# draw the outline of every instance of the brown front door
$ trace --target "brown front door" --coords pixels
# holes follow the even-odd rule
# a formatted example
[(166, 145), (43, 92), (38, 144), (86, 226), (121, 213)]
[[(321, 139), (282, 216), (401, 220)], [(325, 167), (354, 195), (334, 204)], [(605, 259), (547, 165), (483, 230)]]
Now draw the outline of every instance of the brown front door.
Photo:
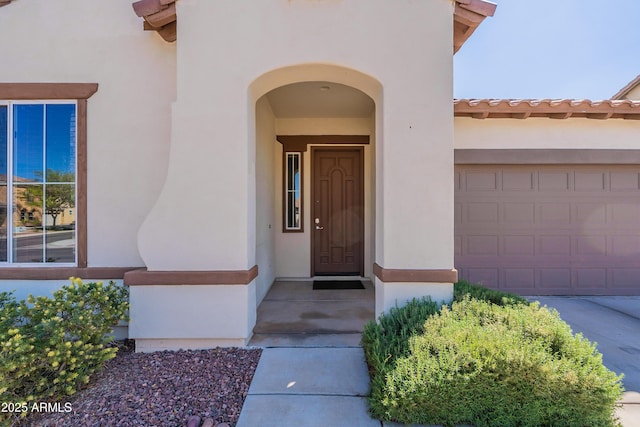
[(314, 275), (363, 275), (364, 222), (363, 183), (363, 147), (327, 148), (316, 147), (312, 149), (312, 215), (311, 219), (312, 269)]

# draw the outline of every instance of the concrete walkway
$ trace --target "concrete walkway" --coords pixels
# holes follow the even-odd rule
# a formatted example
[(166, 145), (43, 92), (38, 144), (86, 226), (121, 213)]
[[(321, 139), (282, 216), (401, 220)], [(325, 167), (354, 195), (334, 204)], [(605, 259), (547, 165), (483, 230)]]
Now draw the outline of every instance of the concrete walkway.
[(291, 426), (310, 427), (345, 426), (380, 427), (380, 421), (372, 419), (368, 414), (367, 396), (369, 392), (369, 378), (362, 348), (268, 348), (264, 350), (246, 399), (237, 426), (241, 427), (270, 426), (276, 427)]
[[(347, 305), (327, 303), (333, 298), (330, 293), (314, 293), (309, 290), (310, 283), (301, 287), (289, 282), (275, 288), (275, 295), (268, 295), (259, 311), (257, 333), (251, 345), (263, 347), (263, 352), (238, 422), (237, 427), (274, 426), (282, 427), (357, 426), (395, 427), (400, 425), (373, 420), (368, 414), (369, 378), (363, 352), (359, 344), (359, 335), (368, 315), (369, 305), (354, 304), (353, 317), (342, 329), (335, 329), (334, 315), (348, 317)], [(556, 308), (575, 332), (581, 332), (591, 341), (597, 342), (605, 364), (608, 368), (625, 375), (624, 384), (627, 391), (618, 414), (624, 427), (640, 427), (640, 297), (530, 297), (550, 307)], [(372, 294), (360, 294), (347, 291), (338, 291), (340, 300), (350, 299), (357, 295), (371, 301)], [(301, 325), (306, 322), (325, 333), (305, 333)], [(287, 333), (287, 313), (291, 313), (292, 333)], [(286, 307), (281, 304), (285, 301), (290, 301)], [(296, 292), (287, 294), (292, 289)]]

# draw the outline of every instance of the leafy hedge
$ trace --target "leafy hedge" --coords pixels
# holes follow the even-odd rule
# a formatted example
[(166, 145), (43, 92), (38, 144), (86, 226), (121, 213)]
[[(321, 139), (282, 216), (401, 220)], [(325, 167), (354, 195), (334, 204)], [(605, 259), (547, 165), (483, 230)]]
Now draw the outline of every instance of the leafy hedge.
[(25, 301), (16, 301), (11, 294), (0, 292), (0, 402), (8, 402), (19, 411), (0, 413), (0, 422), (6, 423), (11, 417), (24, 416), (29, 412), (20, 409), (31, 407), (33, 403), (49, 401), (74, 393), (78, 388), (89, 381), (89, 376), (102, 366), (104, 362), (114, 357), (117, 349), (106, 345), (111, 340), (109, 334), (118, 321), (126, 318), (128, 307), (128, 290), (113, 283), (83, 283), (81, 279), (72, 278), (71, 283), (55, 292), (52, 297), (30, 297)]
[(460, 281), (454, 284), (454, 301), (462, 301), (467, 294), (472, 298), (490, 302), (502, 306), (518, 304), (529, 304), (529, 302), (524, 298), (516, 294), (504, 292), (497, 290), (491, 289), (481, 286), (472, 284), (466, 281)]
[[(610, 426), (615, 424), (612, 414), (622, 393), (621, 378), (605, 368), (595, 346), (578, 334), (574, 336), (569, 327), (555, 312), (526, 302), (522, 298), (488, 292), (466, 284), (456, 285), (456, 299), (451, 308), (444, 306), (438, 314), (429, 300), (414, 301), (405, 308), (394, 309), (382, 316), (378, 324), (370, 323), (363, 334), (363, 344), (371, 375), (371, 412), (377, 418), (411, 424), (470, 424), (478, 427), (489, 426)], [(404, 335), (391, 337), (394, 329)], [(404, 319), (411, 319), (402, 327)], [(490, 300), (485, 301), (471, 295)]]

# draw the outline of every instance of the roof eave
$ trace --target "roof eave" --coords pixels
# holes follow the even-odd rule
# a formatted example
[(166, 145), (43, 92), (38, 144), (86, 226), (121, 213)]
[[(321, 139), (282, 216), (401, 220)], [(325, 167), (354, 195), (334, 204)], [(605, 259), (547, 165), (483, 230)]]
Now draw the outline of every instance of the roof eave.
[[(135, 13), (144, 19), (144, 30), (155, 30), (168, 42), (174, 42), (177, 38), (177, 17), (175, 5), (175, 0), (139, 0), (132, 4)], [(493, 16), (497, 7), (494, 3), (483, 0), (455, 0), (454, 19), (453, 49), (456, 53), (487, 16)], [(0, 0), (0, 4), (6, 0)]]
[(177, 39), (177, 16), (175, 0), (140, 0), (133, 3), (132, 6), (137, 16), (144, 18), (143, 29), (147, 31), (157, 31), (160, 36), (167, 42), (175, 42)]
[(497, 5), (491, 2), (483, 0), (455, 0), (454, 19), (453, 49), (455, 54), (478, 27), (486, 17), (494, 15)]
[(640, 75), (638, 75), (635, 79), (630, 82), (614, 95), (613, 95), (611, 99), (614, 100), (624, 100), (629, 93), (638, 86), (640, 85)]
[(607, 100), (599, 101), (564, 99), (523, 99), (519, 100), (507, 99), (456, 99), (454, 103), (454, 117), (468, 117), (477, 119), (500, 118), (521, 119), (545, 117), (555, 119), (583, 118), (600, 120), (615, 119), (640, 120), (640, 101), (622, 100)]

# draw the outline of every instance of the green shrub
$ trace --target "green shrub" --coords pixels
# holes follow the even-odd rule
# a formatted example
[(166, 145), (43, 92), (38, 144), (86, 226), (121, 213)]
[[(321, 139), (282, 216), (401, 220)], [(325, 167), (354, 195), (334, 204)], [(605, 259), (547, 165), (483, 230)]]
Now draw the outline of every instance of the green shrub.
[[(385, 371), (387, 366), (393, 366), (396, 359), (408, 355), (410, 337), (422, 333), (425, 321), (439, 310), (438, 305), (427, 298), (417, 299), (415, 298), (402, 307), (393, 307), (388, 314), (381, 316), (377, 322), (370, 322), (365, 326), (362, 339), (362, 343), (372, 376)], [(461, 300), (465, 295), (469, 295), (473, 298), (490, 301), (496, 304), (503, 305), (523, 303), (528, 304), (527, 300), (517, 295), (489, 289), (477, 285), (473, 285), (465, 281), (461, 281), (454, 284), (454, 301)]]
[(409, 349), (409, 340), (412, 336), (422, 333), (426, 319), (437, 312), (439, 308), (437, 304), (429, 299), (413, 299), (401, 308), (396, 307), (391, 309), (388, 314), (380, 317), (378, 322), (369, 322), (363, 330), (362, 343), (372, 377), (384, 372), (388, 366), (392, 366), (397, 358), (407, 356)]
[(479, 300), (488, 301), (501, 306), (519, 304), (529, 304), (529, 302), (524, 298), (516, 294), (508, 293), (502, 291), (491, 289), (481, 286), (472, 284), (466, 281), (460, 281), (454, 284), (454, 301), (461, 301), (466, 295)]
[(573, 336), (569, 327), (555, 312), (534, 304), (498, 305), (466, 297), (428, 318), (421, 333), (410, 338), (408, 354), (396, 359), (392, 367), (387, 363), (383, 373), (372, 378), (371, 410), (374, 416), (386, 420), (410, 423), (453, 425), (467, 423), (478, 427), (489, 426), (614, 426), (613, 414), (616, 403), (622, 394), (621, 378), (603, 366), (601, 357), (594, 345), (580, 335)]
[[(29, 408), (33, 403), (49, 401), (72, 394), (82, 385), (87, 383), (91, 374), (101, 367), (108, 360), (115, 356), (116, 348), (106, 346), (110, 340), (109, 333), (119, 320), (125, 319), (128, 308), (128, 293), (126, 288), (112, 283), (105, 285), (101, 283), (82, 283), (81, 279), (72, 278), (71, 283), (55, 292), (52, 297), (30, 297), (25, 301), (16, 302), (12, 296), (6, 293), (0, 294), (0, 402), (25, 403)], [(12, 416), (27, 415), (23, 413), (0, 413), (0, 422), (7, 423)]]

